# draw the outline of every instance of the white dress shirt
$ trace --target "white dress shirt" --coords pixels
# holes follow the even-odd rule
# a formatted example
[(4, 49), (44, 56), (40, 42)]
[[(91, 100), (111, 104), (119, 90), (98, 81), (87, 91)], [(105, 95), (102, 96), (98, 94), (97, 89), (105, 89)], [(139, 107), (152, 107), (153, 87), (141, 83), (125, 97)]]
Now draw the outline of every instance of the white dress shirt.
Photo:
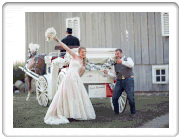
[[(126, 67), (133, 68), (134, 67), (134, 63), (132, 59), (129, 57), (128, 56), (127, 61), (124, 61), (125, 56), (124, 56), (120, 59), (122, 60), (122, 64), (126, 66)], [(111, 77), (112, 78), (116, 78), (116, 73), (114, 68), (114, 64), (110, 73), (109, 71), (107, 75)]]

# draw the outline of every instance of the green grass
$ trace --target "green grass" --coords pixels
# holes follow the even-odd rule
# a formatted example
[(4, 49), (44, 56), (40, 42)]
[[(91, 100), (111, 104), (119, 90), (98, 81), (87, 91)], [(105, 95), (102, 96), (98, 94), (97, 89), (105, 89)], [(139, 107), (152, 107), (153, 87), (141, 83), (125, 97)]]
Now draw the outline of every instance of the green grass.
[(169, 128), (169, 124), (167, 124), (162, 127), (163, 128)]
[(73, 121), (68, 124), (56, 125), (49, 125), (45, 124), (43, 120), (45, 115), (48, 108), (49, 107), (40, 106), (36, 100), (35, 95), (31, 95), (35, 98), (33, 98), (32, 97), (30, 101), (25, 101), (27, 94), (24, 93), (16, 95), (14, 93), (13, 104), (13, 127), (16, 128), (131, 128), (129, 127), (134, 128), (141, 126), (145, 123), (155, 118), (170, 112), (169, 111), (169, 96), (135, 96), (136, 105), (136, 109), (137, 113), (135, 118), (131, 121), (127, 120), (130, 114), (130, 108), (128, 103), (127, 106), (124, 113), (123, 113), (118, 116), (113, 115), (114, 111), (111, 109), (110, 98), (101, 99), (97, 98), (91, 98), (91, 101), (94, 107), (94, 108), (96, 115), (96, 119), (94, 120), (82, 121)]

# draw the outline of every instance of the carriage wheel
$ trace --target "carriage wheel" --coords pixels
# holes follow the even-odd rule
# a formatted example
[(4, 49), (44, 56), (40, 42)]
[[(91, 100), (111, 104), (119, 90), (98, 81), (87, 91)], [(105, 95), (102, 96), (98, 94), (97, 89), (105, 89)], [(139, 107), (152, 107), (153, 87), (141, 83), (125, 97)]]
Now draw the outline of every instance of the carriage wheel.
[(36, 91), (37, 99), (39, 104), (42, 105), (47, 106), (48, 104), (49, 99), (48, 98), (48, 84), (46, 78), (44, 76), (40, 76), (38, 82), (37, 80)]
[[(120, 96), (118, 100), (119, 106), (119, 113), (123, 113), (126, 107), (127, 101), (127, 95), (124, 91), (121, 96)], [(112, 97), (110, 98), (111, 102), (111, 106), (114, 111), (113, 101), (112, 103)]]
[(60, 72), (58, 76), (57, 83), (56, 91), (57, 91), (62, 81), (65, 76), (65, 72)]

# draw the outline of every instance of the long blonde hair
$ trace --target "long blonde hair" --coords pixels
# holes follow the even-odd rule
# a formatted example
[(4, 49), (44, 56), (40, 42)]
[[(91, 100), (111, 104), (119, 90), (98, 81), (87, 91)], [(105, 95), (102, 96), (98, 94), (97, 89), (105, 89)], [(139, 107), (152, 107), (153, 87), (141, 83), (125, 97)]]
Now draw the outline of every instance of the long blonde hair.
[[(83, 48), (86, 52), (86, 48), (82, 46), (81, 45), (78, 49), (78, 53), (80, 53), (80, 52)], [(86, 66), (86, 57), (84, 57), (83, 60), (83, 66)]]

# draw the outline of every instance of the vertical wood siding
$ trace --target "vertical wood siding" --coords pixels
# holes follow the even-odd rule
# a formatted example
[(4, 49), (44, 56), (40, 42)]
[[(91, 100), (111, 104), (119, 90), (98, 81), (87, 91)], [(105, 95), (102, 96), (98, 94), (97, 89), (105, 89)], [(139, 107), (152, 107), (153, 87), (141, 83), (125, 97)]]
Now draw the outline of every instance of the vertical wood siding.
[(133, 61), (135, 57), (134, 50), (134, 28), (133, 30), (134, 26), (133, 19), (134, 19), (133, 15), (135, 15), (131, 12), (129, 12), (128, 14), (127, 12), (127, 17), (126, 24), (127, 22), (126, 26), (127, 24), (126, 28), (128, 32), (128, 36), (127, 43), (128, 53), (126, 55), (132, 58)]
[(147, 13), (141, 13), (141, 22), (142, 20), (141, 25), (141, 40), (142, 44), (141, 42), (142, 48), (142, 64), (149, 64), (149, 60), (148, 45), (148, 38), (147, 23)]
[(98, 36), (99, 34), (98, 33), (99, 29), (98, 24), (99, 26), (98, 21), (98, 13), (95, 12), (91, 14), (92, 28), (92, 47), (95, 48), (99, 47), (98, 41), (99, 43), (98, 39), (99, 40)]
[(156, 48), (157, 60), (157, 64), (163, 64), (163, 52), (162, 39), (161, 24), (161, 15), (158, 11), (156, 14), (155, 12), (155, 23), (156, 31), (155, 29), (156, 35)]
[(106, 35), (105, 33), (106, 39), (106, 48), (110, 48), (111, 47), (112, 49), (112, 34), (113, 36), (112, 31), (112, 23), (111, 25), (112, 19), (112, 13), (106, 12), (105, 15), (105, 27)]
[(98, 18), (98, 24), (99, 28), (98, 33), (98, 38), (99, 46), (97, 47), (104, 48), (105, 48), (106, 44), (105, 41), (106, 43), (106, 38), (105, 40), (106, 35), (104, 34), (106, 34), (105, 27), (105, 13), (103, 12), (101, 13), (99, 13)]
[(138, 12), (99, 12), (101, 13), (95, 12), (92, 13), (88, 12), (50, 12), (52, 13), (47, 12), (43, 13), (39, 12), (32, 13), (28, 12), (25, 14), (26, 32), (26, 45), (25, 43), (26, 51), (27, 56), (28, 46), (31, 42), (41, 45), (38, 53), (43, 53), (47, 54), (51, 52), (57, 52), (54, 50), (54, 46), (58, 45), (56, 41), (47, 42), (45, 38), (45, 32), (47, 28), (53, 27), (57, 30), (57, 35), (60, 40), (66, 36), (66, 18), (76, 17), (80, 17), (80, 42), (81, 46), (85, 46), (87, 48), (118, 48), (122, 49), (125, 55), (132, 58), (135, 64), (134, 70), (135, 78), (135, 91), (169, 91), (169, 85), (156, 85), (152, 84), (152, 65), (163, 64), (169, 64), (169, 37), (162, 37), (161, 28), (161, 12), (155, 12), (157, 13), (151, 12), (147, 13), (147, 12), (142, 13)]
[(164, 49), (163, 47), (164, 55), (164, 64), (169, 64), (169, 37), (163, 37), (163, 45)]
[(86, 24), (86, 28), (85, 33), (86, 31), (86, 44), (81, 44), (84, 46), (88, 48), (91, 48), (92, 46), (92, 21), (91, 17), (92, 19), (92, 15), (89, 11), (87, 14), (86, 12), (86, 22), (85, 20)]
[(117, 30), (120, 30), (121, 36), (121, 40), (120, 38), (121, 44), (120, 49), (122, 49), (122, 50), (126, 55), (127, 51), (127, 43), (126, 28), (126, 13), (122, 12), (121, 14), (120, 12), (120, 28)]
[(135, 14), (134, 12), (134, 37), (135, 41), (134, 39), (135, 53), (135, 61), (134, 59), (135, 63), (136, 64), (140, 64), (142, 63), (141, 59), (142, 61), (141, 52), (141, 31), (140, 33), (141, 29), (141, 24), (140, 26), (141, 20), (141, 13), (136, 12)]
[(86, 44), (86, 13), (81, 13), (79, 14), (80, 20), (80, 37), (81, 35), (80, 39), (81, 37), (80, 44), (83, 46), (87, 45)]
[(149, 51), (149, 63), (152, 64), (156, 64), (156, 53), (155, 49), (156, 50), (155, 35), (155, 25), (154, 21), (155, 23), (154, 18), (155, 20), (154, 15), (154, 13), (150, 12), (149, 14), (148, 12), (148, 39), (149, 43), (148, 41), (149, 47), (148, 45)]

